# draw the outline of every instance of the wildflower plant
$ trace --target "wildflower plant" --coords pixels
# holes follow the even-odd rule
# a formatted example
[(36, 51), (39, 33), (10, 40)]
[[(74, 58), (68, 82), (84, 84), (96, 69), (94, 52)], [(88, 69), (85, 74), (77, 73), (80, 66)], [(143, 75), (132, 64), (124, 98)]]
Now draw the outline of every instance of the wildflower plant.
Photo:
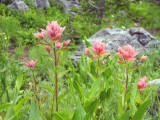
[[(39, 42), (37, 43), (45, 45), (45, 48), (48, 53), (50, 56), (50, 57), (54, 63), (54, 69), (55, 73), (54, 77), (55, 81), (55, 96), (56, 106), (56, 110), (58, 113), (58, 76), (59, 70), (58, 72), (59, 63), (60, 63), (59, 59), (61, 52), (62, 52), (71, 48), (67, 48), (67, 47), (71, 40), (68, 40), (63, 43), (59, 42), (60, 39), (63, 32), (65, 28), (66, 27), (60, 27), (58, 23), (56, 22), (58, 21), (52, 21), (50, 24), (48, 21), (48, 24), (46, 28), (46, 30), (42, 29), (41, 28), (41, 32), (38, 32), (33, 35), (38, 38), (38, 39), (43, 41), (44, 42)], [(51, 50), (53, 50), (54, 55), (52, 57)], [(53, 103), (52, 105), (52, 112), (53, 110)], [(53, 96), (53, 102), (54, 100), (54, 94)], [(52, 118), (52, 113), (51, 116)]]
[[(142, 56), (138, 62), (134, 65), (132, 66), (134, 67), (129, 68), (130, 63), (136, 60), (136, 58), (135, 58), (138, 54), (138, 52), (135, 52), (134, 47), (130, 46), (132, 45), (127, 45), (122, 49), (120, 46), (118, 49), (119, 52), (115, 53), (123, 60), (118, 60), (116, 61), (117, 63), (125, 65), (126, 79), (126, 84), (125, 89), (123, 109), (125, 110), (125, 102), (127, 94), (128, 83), (129, 77), (129, 72), (133, 71), (134, 70), (142, 65), (142, 61), (143, 62), (146, 60), (147, 56)], [(146, 75), (144, 78), (139, 80), (138, 87), (138, 89), (143, 88), (140, 91), (140, 93), (143, 93), (141, 92), (145, 90), (143, 89), (149, 85), (150, 84), (146, 84), (144, 83), (146, 80)]]

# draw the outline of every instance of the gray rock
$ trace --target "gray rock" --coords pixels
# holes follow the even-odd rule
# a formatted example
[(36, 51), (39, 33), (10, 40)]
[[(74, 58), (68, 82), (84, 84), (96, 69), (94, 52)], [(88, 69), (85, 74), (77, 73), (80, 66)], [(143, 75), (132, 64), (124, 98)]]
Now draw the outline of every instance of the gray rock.
[(13, 3), (8, 5), (8, 7), (15, 7), (15, 8), (20, 10), (23, 11), (28, 11), (29, 9), (29, 8), (23, 1), (19, 0), (15, 0)]
[(63, 4), (63, 8), (65, 13), (72, 13), (70, 14), (75, 15), (79, 13), (80, 12), (77, 12), (73, 11), (69, 8), (74, 7), (77, 9), (81, 9), (80, 4), (79, 6), (79, 1), (81, 0), (55, 0), (62, 3)]
[(45, 9), (50, 7), (49, 1), (47, 0), (36, 0), (34, 1), (35, 3), (36, 8), (40, 8)]
[[(136, 51), (137, 51), (141, 54), (144, 54), (144, 51), (146, 51), (146, 53), (152, 52), (157, 49), (160, 43), (160, 41), (159, 41), (149, 33), (145, 30), (143, 28), (139, 28), (121, 29), (117, 28), (113, 29), (109, 30), (111, 29), (105, 28), (107, 29), (103, 29), (94, 34), (93, 36), (88, 39), (88, 43), (89, 42), (93, 45), (95, 40), (96, 41), (105, 42), (105, 45), (106, 49), (109, 49), (109, 52), (118, 52), (118, 46), (120, 46), (122, 47), (129, 44), (130, 45), (134, 47)], [(72, 60), (74, 61), (78, 61), (80, 59), (81, 53), (86, 46), (84, 44), (84, 40), (83, 42), (77, 50), (71, 57)]]

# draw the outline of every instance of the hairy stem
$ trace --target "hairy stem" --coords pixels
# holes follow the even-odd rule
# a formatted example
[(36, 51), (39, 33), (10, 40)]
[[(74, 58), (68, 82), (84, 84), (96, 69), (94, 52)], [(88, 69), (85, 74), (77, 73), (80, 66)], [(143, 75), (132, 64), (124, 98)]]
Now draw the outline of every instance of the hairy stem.
[(36, 84), (35, 75), (34, 74), (34, 70), (32, 71), (34, 80), (35, 90), (35, 95), (38, 102), (39, 109), (40, 111), (40, 107), (38, 95)]
[(126, 71), (126, 88), (124, 98), (124, 111), (125, 109), (125, 101), (127, 93), (128, 81), (128, 64), (127, 62)]
[[(56, 70), (55, 73), (55, 84), (56, 98), (56, 112), (58, 112), (58, 74)], [(55, 43), (54, 44), (54, 53), (55, 65), (55, 69), (58, 65), (57, 62), (58, 64), (56, 52)]]

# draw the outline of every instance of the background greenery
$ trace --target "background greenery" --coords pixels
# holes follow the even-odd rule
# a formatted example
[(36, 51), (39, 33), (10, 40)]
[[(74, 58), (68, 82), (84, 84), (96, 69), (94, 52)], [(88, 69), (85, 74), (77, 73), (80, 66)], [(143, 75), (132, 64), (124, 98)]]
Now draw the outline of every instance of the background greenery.
[[(39, 28), (45, 28), (48, 21), (56, 20), (62, 26), (66, 26), (61, 39), (63, 41), (70, 39), (72, 40), (69, 46), (77, 48), (81, 41), (91, 36), (101, 29), (109, 27), (112, 22), (113, 24), (113, 28), (127, 28), (134, 27), (136, 23), (137, 25), (143, 27), (148, 30), (152, 30), (155, 34), (158, 40), (159, 39), (160, 21), (160, 4), (144, 0), (143, 1), (137, 0), (109, 0), (105, 1), (105, 4), (100, 4), (101, 1), (93, 0), (93, 4), (104, 8), (103, 11), (97, 9), (90, 4), (88, 0), (82, 0), (80, 3), (81, 9), (71, 8), (74, 11), (80, 13), (74, 16), (64, 13), (62, 4), (53, 0), (50, 0), (51, 8), (47, 8), (46, 10), (39, 9), (36, 11), (33, 5), (29, 1), (25, 0), (26, 4), (30, 7), (29, 11), (21, 11), (10, 8), (0, 3), (0, 84), (0, 119), (7, 119), (11, 118), (16, 120), (20, 119), (25, 120), (32, 118), (30, 112), (33, 107), (38, 105), (34, 102), (32, 75), (27, 67), (23, 65), (25, 59), (29, 61), (29, 59), (38, 60), (37, 67), (35, 71), (41, 103), (42, 109), (40, 117), (50, 120), (52, 98), (54, 82), (53, 76), (54, 70), (51, 60), (47, 56), (44, 46), (35, 44), (40, 41), (32, 35), (41, 29)], [(97, 93), (91, 93), (92, 85), (96, 84), (90, 74), (94, 75), (96, 74), (95, 70), (96, 64), (88, 58), (89, 65), (86, 65), (83, 54), (82, 59), (79, 63), (73, 65), (70, 59), (63, 61), (60, 66), (61, 71), (70, 70), (59, 80), (60, 86), (59, 98), (61, 112), (55, 113), (53, 119), (62, 120), (68, 120), (73, 119), (78, 120), (87, 119), (87, 116), (91, 116), (90, 119), (97, 120), (95, 119), (111, 120), (120, 119), (119, 115), (124, 115), (121, 109), (123, 86), (125, 84), (123, 72), (124, 71), (124, 67), (115, 62), (118, 58), (115, 54), (113, 59), (109, 58), (105, 67), (111, 67), (101, 74), (102, 82), (101, 88), (97, 87)], [(152, 80), (160, 78), (160, 60), (159, 56), (160, 50), (157, 50), (153, 56), (149, 55), (147, 60), (140, 68), (135, 71), (130, 73), (130, 82), (135, 82), (135, 80), (141, 78), (147, 74), (148, 80)], [(150, 119), (154, 120), (159, 119), (160, 111), (159, 113), (159, 108), (155, 108), (154, 102), (157, 97), (157, 86), (146, 88), (142, 95), (137, 94), (134, 100), (136, 108), (143, 105), (145, 99), (149, 99), (152, 101), (148, 110), (145, 109), (144, 119)], [(63, 52), (60, 59), (69, 58), (74, 53), (76, 49), (72, 49), (68, 52)], [(7, 4), (12, 3), (12, 0), (5, 1), (1, 2)], [(30, 54), (26, 54), (24, 50), (27, 48)], [(129, 89), (130, 93), (132, 90), (132, 86), (130, 83)], [(8, 52), (14, 47), (14, 52)], [(134, 106), (130, 103), (128, 109)], [(136, 117), (130, 116), (131, 120)], [(155, 102), (159, 102), (158, 98)], [(105, 22), (107, 18), (109, 21)], [(22, 58), (25, 57), (22, 62)]]

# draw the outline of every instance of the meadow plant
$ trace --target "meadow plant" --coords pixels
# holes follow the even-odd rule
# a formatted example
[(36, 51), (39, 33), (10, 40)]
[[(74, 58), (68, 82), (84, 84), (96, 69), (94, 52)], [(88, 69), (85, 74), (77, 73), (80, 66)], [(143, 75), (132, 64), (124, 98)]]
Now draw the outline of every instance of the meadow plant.
[(40, 106), (38, 94), (37, 90), (35, 77), (34, 73), (34, 69), (36, 66), (37, 60), (34, 62), (33, 60), (29, 60), (31, 61), (27, 64), (28, 63), (23, 63), (26, 65), (30, 68), (31, 68), (32, 74), (33, 74), (34, 84), (35, 85), (34, 88), (36, 98), (38, 102), (39, 111), (40, 110)]
[[(118, 49), (119, 52), (115, 53), (121, 58), (122, 58), (122, 61), (118, 60), (115, 62), (125, 65), (126, 73), (126, 83), (124, 99), (124, 111), (125, 109), (125, 103), (127, 92), (128, 84), (128, 80), (129, 72), (141, 66), (142, 64), (141, 62), (145, 61), (147, 57), (148, 56), (142, 56), (140, 60), (134, 65), (132, 66), (134, 67), (129, 68), (130, 61), (131, 62), (132, 62), (136, 60), (136, 58), (133, 58), (137, 56), (138, 52), (135, 52), (134, 47), (131, 46), (131, 45), (127, 45), (123, 47), (125, 48), (123, 50), (120, 46)], [(145, 90), (143, 89), (149, 85), (150, 84), (145, 84), (146, 79), (146, 75), (144, 78), (139, 80), (138, 87), (138, 88), (142, 88), (140, 92), (141, 93), (143, 91)], [(141, 63), (140, 64), (140, 65), (137, 64)]]
[[(55, 77), (54, 75), (55, 79), (55, 92), (56, 106), (56, 110), (58, 113), (58, 72), (59, 74), (58, 69), (59, 64), (60, 60), (59, 62), (59, 57), (62, 51), (67, 50), (66, 46), (70, 43), (70, 40), (64, 42), (64, 43), (59, 42), (60, 39), (63, 31), (64, 31), (65, 27), (60, 27), (58, 23), (56, 22), (58, 21), (52, 21), (50, 24), (48, 21), (48, 24), (46, 28), (46, 30), (42, 29), (41, 28), (41, 32), (38, 32), (33, 35), (39, 39), (39, 40), (43, 40), (45, 43), (38, 42), (40, 43), (38, 44), (44, 44), (45, 46), (46, 51), (48, 52), (51, 58), (54, 63)], [(54, 55), (53, 57), (51, 54), (51, 48), (53, 49)], [(53, 96), (53, 102), (54, 100), (54, 94)], [(53, 103), (52, 105), (52, 111), (53, 109)], [(51, 116), (52, 118), (52, 114), (51, 112)], [(63, 44), (63, 47), (62, 45)]]

